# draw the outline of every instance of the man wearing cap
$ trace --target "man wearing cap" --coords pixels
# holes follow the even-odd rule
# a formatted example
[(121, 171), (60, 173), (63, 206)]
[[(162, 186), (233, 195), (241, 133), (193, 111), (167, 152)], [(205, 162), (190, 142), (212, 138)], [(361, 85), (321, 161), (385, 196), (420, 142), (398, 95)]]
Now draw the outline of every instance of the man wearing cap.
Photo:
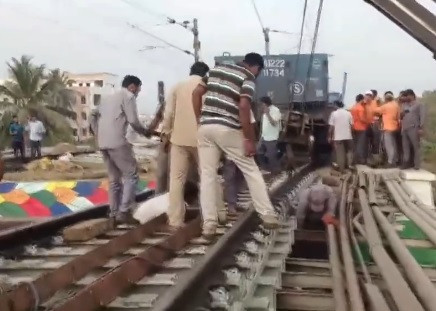
[(323, 228), (323, 224), (336, 224), (335, 214), (337, 202), (336, 196), (332, 188), (322, 183), (318, 183), (311, 186), (299, 193), (299, 201), (296, 213), (297, 221), (297, 225), (299, 229), (310, 229), (314, 230)]
[(385, 99), (385, 103), (381, 106), (376, 108), (375, 112), (380, 115), (381, 115), (382, 119), (383, 136), (384, 144), (388, 160), (388, 167), (394, 167), (398, 160), (397, 153), (396, 134), (399, 127), (399, 105), (394, 99), (393, 93), (389, 91), (384, 94)]
[(352, 133), (353, 119), (351, 114), (348, 110), (344, 109), (344, 104), (339, 101), (334, 102), (338, 108), (330, 116), (329, 123), (330, 127), (328, 136), (329, 142), (334, 142), (334, 146), (336, 154), (336, 161), (339, 167), (339, 169), (342, 173), (346, 167), (351, 167), (353, 162), (353, 142)]
[(405, 169), (411, 167), (411, 148), (413, 151), (413, 165), (416, 170), (420, 170), (421, 159), (420, 140), (424, 133), (425, 111), (425, 107), (420, 103), (416, 101), (416, 95), (412, 89), (407, 89), (404, 93), (405, 102), (402, 107), (401, 111), (402, 123), (402, 127), (401, 131), (403, 152), (403, 163), (402, 168)]

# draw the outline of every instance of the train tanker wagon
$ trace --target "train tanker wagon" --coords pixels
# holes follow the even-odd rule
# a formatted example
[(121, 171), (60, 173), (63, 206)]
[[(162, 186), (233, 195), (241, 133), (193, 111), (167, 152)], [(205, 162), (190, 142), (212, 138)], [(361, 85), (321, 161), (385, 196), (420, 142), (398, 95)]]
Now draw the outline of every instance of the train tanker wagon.
[[(260, 97), (269, 96), (282, 113), (282, 131), (279, 144), (280, 155), (284, 155), (283, 165), (295, 164), (294, 161), (308, 162), (309, 157), (315, 163), (324, 163), (330, 161), (331, 147), (327, 142), (328, 124), (328, 119), (333, 109), (329, 102), (328, 54), (323, 54), (282, 54), (264, 56), (265, 66), (256, 81), (256, 101), (252, 107), (260, 127), (262, 110), (258, 102)], [(233, 56), (228, 53), (223, 53), (223, 55), (215, 58), (215, 63), (234, 64), (242, 61), (244, 56)], [(308, 64), (312, 64), (311, 69)]]

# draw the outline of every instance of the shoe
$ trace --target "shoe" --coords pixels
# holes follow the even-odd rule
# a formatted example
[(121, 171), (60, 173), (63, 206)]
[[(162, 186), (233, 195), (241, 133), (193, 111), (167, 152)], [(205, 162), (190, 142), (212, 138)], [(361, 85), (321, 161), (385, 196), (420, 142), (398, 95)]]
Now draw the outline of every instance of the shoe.
[(409, 167), (411, 166), (404, 164), (402, 164), (400, 168), (401, 169), (403, 170), (411, 168)]
[(216, 234), (216, 229), (217, 229), (216, 225), (205, 225), (207, 226), (203, 226), (202, 235), (205, 239), (212, 239)]
[(279, 223), (278, 219), (276, 215), (261, 215), (260, 217), (263, 223), (263, 225), (265, 228), (266, 229), (275, 229), (279, 228)]
[(112, 230), (116, 228), (117, 224), (117, 222), (115, 216), (109, 216), (109, 222), (108, 226), (110, 230)]
[(122, 212), (117, 215), (116, 220), (117, 223), (121, 223), (131, 225), (139, 225), (139, 221), (138, 221), (134, 218), (130, 212)]
[(218, 211), (218, 223), (221, 225), (225, 225), (227, 222), (227, 211), (225, 210), (221, 210), (223, 211)]
[(236, 209), (238, 208), (233, 205), (229, 205), (227, 208), (228, 214), (237, 214), (238, 210)]

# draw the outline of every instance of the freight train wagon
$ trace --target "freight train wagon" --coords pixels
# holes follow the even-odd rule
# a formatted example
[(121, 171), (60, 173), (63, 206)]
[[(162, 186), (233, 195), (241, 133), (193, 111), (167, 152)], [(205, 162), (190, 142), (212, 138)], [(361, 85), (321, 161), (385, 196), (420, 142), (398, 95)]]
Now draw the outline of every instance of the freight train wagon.
[[(306, 163), (308, 158), (318, 163), (328, 161), (332, 150), (327, 141), (328, 119), (333, 107), (329, 103), (329, 93), (328, 54), (304, 54), (296, 55), (282, 54), (264, 56), (265, 66), (256, 81), (256, 99), (266, 96), (270, 97), (275, 105), (282, 111), (282, 132), (279, 145), (282, 154), (286, 156), (285, 164), (290, 164), (292, 159), (303, 159)], [(243, 56), (233, 56), (228, 53), (223, 53), (223, 55), (215, 58), (216, 63), (233, 64), (243, 61)], [(260, 123), (260, 105), (254, 105), (253, 109)]]

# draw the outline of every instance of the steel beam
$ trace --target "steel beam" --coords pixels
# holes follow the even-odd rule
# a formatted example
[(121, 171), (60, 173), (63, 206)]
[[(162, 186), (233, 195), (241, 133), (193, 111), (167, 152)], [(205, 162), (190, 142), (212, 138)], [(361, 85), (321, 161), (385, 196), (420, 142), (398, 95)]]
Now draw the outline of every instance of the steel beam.
[(359, 189), (359, 198), (362, 210), (370, 252), (379, 269), (382, 276), (386, 283), (399, 311), (408, 311), (412, 310), (417, 311), (425, 311), (421, 305), (407, 283), (402, 276), (400, 272), (396, 267), (394, 261), (389, 256), (383, 246), (382, 241), (377, 226), (370, 209), (366, 193), (363, 189)]
[(282, 288), (292, 288), (296, 287), (308, 289), (322, 288), (323, 289), (332, 289), (332, 278), (330, 273), (317, 273), (295, 272), (283, 272), (282, 275)]
[(434, 15), (416, 1), (406, 0), (364, 0), (373, 6), (392, 21), (404, 30), (428, 49), (435, 55), (436, 51), (436, 24)]
[(284, 291), (279, 291), (277, 295), (277, 310), (288, 310), (311, 311), (333, 311), (338, 310), (335, 306), (334, 299), (331, 294), (323, 294), (310, 292), (286, 290)]

